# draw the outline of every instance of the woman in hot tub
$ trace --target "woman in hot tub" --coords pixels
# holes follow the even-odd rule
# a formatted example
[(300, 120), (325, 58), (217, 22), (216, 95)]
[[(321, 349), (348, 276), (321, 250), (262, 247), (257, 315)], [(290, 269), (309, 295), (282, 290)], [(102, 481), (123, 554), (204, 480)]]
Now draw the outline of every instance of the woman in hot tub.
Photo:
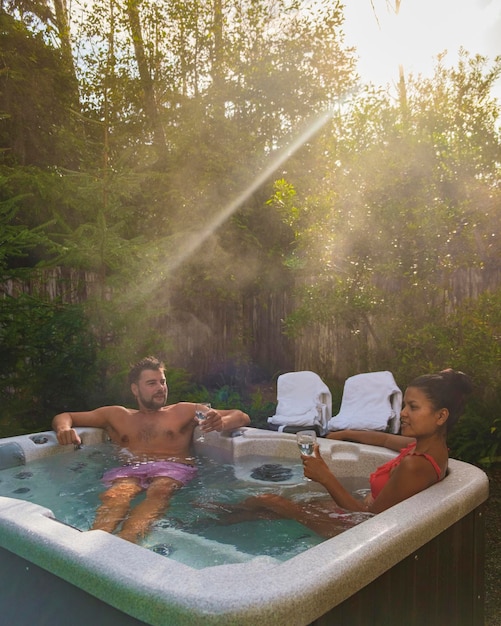
[(327, 438), (382, 446), (401, 452), (398, 456), (378, 468), (370, 477), (371, 493), (363, 499), (358, 499), (346, 490), (330, 470), (320, 454), (318, 443), (315, 448), (315, 456), (302, 456), (305, 476), (323, 485), (332, 499), (299, 503), (275, 494), (265, 494), (249, 498), (238, 505), (220, 523), (230, 523), (259, 518), (284, 518), (293, 519), (325, 537), (331, 537), (343, 530), (333, 522), (333, 513), (352, 511), (379, 513), (442, 480), (446, 476), (448, 460), (447, 434), (456, 423), (463, 411), (466, 399), (473, 387), (468, 375), (449, 369), (436, 374), (424, 375), (413, 380), (405, 391), (401, 413), (401, 436), (382, 432), (349, 430), (328, 433)]

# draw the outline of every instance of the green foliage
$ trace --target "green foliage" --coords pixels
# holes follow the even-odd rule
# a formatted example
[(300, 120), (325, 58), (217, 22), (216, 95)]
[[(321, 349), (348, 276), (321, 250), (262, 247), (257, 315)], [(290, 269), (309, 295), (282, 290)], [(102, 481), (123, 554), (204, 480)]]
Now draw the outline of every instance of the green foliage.
[(0, 349), (2, 356), (0, 367), (0, 396), (2, 403), (2, 417), (0, 428), (12, 434), (47, 429), (54, 414), (78, 405), (81, 409), (91, 408), (88, 404), (89, 391), (93, 389), (97, 383), (95, 367), (96, 347), (88, 330), (87, 322), (81, 306), (64, 306), (58, 303), (49, 303), (24, 294), (19, 294), (17, 298), (7, 297), (0, 299)]
[[(252, 427), (267, 429), (267, 418), (271, 416), (275, 413), (276, 403), (264, 399), (263, 394), (259, 391), (252, 393), (250, 398), (243, 397), (236, 389), (229, 385), (224, 385), (221, 387), (209, 389), (204, 386), (192, 385), (192, 387), (183, 389), (185, 394), (182, 399), (194, 402), (210, 402), (214, 408), (223, 409), (239, 409), (250, 415)], [(171, 375), (169, 372), (167, 378), (169, 386), (169, 401), (171, 401)]]
[(501, 424), (501, 419), (490, 415), (486, 415), (485, 407), (478, 403), (472, 406), (461, 418), (448, 439), (451, 457), (482, 466), (487, 468), (501, 461), (501, 435), (499, 431)]
[(18, 276), (27, 275), (26, 266), (30, 267), (33, 263), (33, 254), (46, 255), (54, 251), (55, 246), (47, 234), (50, 223), (38, 223), (27, 226), (22, 213), (22, 206), (30, 195), (27, 191), (22, 192), (11, 187), (12, 171), (1, 167), (0, 172), (0, 280), (4, 280)]
[[(318, 296), (331, 293), (336, 282), (345, 283), (355, 299), (371, 288), (379, 288), (378, 297), (370, 296), (370, 306), (376, 313), (382, 302), (402, 307), (402, 292), (410, 294), (404, 305), (421, 314), (420, 304), (425, 309), (443, 290), (444, 282), (457, 267), (480, 267), (493, 253), (479, 242), (492, 242), (493, 224), (499, 224), (499, 192), (492, 174), (499, 169), (500, 144), (497, 123), (499, 108), (487, 93), (501, 70), (499, 61), (490, 70), (481, 56), (470, 60), (466, 55), (457, 70), (445, 68), (439, 63), (435, 77), (429, 81), (409, 80), (407, 87), (408, 105), (404, 121), (400, 103), (391, 100), (386, 92), (369, 90), (348, 109), (340, 122), (318, 138), (318, 154), (325, 155), (308, 174), (308, 181), (293, 171), (287, 179), (296, 190), (295, 206), (300, 208), (300, 219), (296, 221), (298, 255), (305, 261), (302, 274)], [(430, 292), (423, 298), (414, 298), (413, 290)], [(308, 304), (314, 310), (316, 298)]]
[(246, 411), (249, 415), (251, 419), (251, 426), (259, 428), (267, 428), (267, 418), (273, 416), (275, 413), (277, 403), (269, 400), (265, 399), (261, 391), (257, 391), (251, 394), (250, 404)]
[(77, 135), (70, 111), (73, 101), (73, 79), (58, 50), (48, 45), (41, 32), (33, 33), (21, 22), (8, 15), (3, 8), (0, 12), (0, 54), (2, 69), (0, 76), (0, 111), (3, 118), (0, 127), (0, 155), (3, 163), (44, 166), (48, 165), (73, 166), (77, 162), (75, 149)]
[[(140, 30), (125, 6), (96, 0), (70, 26), (78, 56), (78, 99), (61, 29), (47, 10), (39, 14), (8, 2), (1, 14), (0, 147), (2, 158), (0, 197), (0, 278), (35, 277), (39, 262), (92, 273), (94, 289), (82, 307), (47, 301), (37, 296), (3, 297), (0, 312), (0, 347), (6, 352), (0, 382), (7, 420), (27, 416), (20, 428), (34, 428), (56, 410), (132, 402), (125, 380), (129, 365), (145, 354), (156, 354), (170, 365), (181, 324), (171, 328), (171, 319), (202, 319), (206, 308), (226, 325), (225, 311), (240, 318), (238, 328), (209, 328), (216, 336), (228, 333), (228, 358), (251, 371), (254, 333), (252, 303), (259, 299), (271, 308), (274, 294), (286, 293), (294, 309), (283, 322), (289, 340), (317, 341), (317, 328), (336, 329), (345, 353), (323, 378), (344, 379), (344, 370), (391, 369), (401, 384), (421, 372), (454, 365), (473, 375), (476, 384), (475, 409), (462, 419), (452, 444), (460, 458), (491, 460), (499, 456), (500, 358), (499, 350), (501, 297), (491, 286), (498, 284), (501, 223), (499, 105), (489, 94), (501, 71), (501, 63), (463, 52), (456, 68), (447, 68), (441, 55), (432, 79), (410, 78), (400, 82), (398, 95), (368, 87), (350, 101), (344, 97), (355, 85), (353, 52), (342, 47), (342, 7), (339, 2), (305, 3), (289, 0), (224, 3), (218, 16), (214, 2), (137, 3)], [(220, 406), (240, 406), (262, 425), (274, 409), (258, 392), (247, 400), (241, 385), (219, 379), (218, 389), (199, 386), (174, 361), (168, 371), (171, 401), (194, 398)], [(310, 116), (336, 103), (340, 110), (305, 145), (293, 150), (297, 131)], [(481, 284), (493, 293), (466, 302), (460, 274), (472, 271), (493, 278)], [(273, 159), (283, 147), (293, 155), (278, 168)], [(258, 188), (251, 186), (261, 171), (268, 173)], [(337, 345), (325, 345), (317, 353), (335, 352)]]
[(452, 432), (450, 438), (451, 454), (463, 460), (488, 466), (497, 460), (501, 452), (501, 431), (500, 427), (501, 401), (501, 288), (492, 293), (485, 293), (477, 299), (465, 301), (457, 310), (444, 318), (436, 310), (431, 312), (427, 324), (416, 327), (409, 319), (408, 324), (395, 326), (391, 348), (395, 356), (389, 367), (401, 384), (424, 372), (431, 372), (450, 367), (464, 371), (473, 379), (474, 393), (465, 413)]

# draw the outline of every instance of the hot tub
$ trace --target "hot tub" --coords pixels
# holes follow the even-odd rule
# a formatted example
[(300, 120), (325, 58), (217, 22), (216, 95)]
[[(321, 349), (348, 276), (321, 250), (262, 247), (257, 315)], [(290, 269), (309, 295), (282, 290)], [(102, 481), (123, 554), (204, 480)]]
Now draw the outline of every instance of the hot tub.
[[(230, 564), (193, 568), (101, 531), (83, 532), (56, 520), (50, 510), (26, 501), (0, 496), (0, 623), (22, 625), (99, 624), (127, 626), (137, 624), (184, 626), (189, 625), (287, 626), (300, 625), (436, 625), (451, 624), (468, 626), (483, 625), (484, 524), (482, 506), (488, 496), (488, 478), (479, 468), (451, 459), (447, 479), (360, 524), (283, 562), (267, 556)], [(218, 460), (233, 463), (242, 480), (251, 480), (247, 471), (249, 457), (268, 455), (278, 459), (297, 458), (298, 453), (294, 435), (243, 427), (231, 435), (209, 433), (198, 450)], [(320, 439), (322, 455), (339, 477), (364, 476), (396, 454), (384, 448)], [(60, 447), (52, 431), (0, 440), (0, 468), (26, 465), (44, 455), (76, 454), (71, 446)], [(104, 441), (102, 430), (79, 428), (84, 446)]]

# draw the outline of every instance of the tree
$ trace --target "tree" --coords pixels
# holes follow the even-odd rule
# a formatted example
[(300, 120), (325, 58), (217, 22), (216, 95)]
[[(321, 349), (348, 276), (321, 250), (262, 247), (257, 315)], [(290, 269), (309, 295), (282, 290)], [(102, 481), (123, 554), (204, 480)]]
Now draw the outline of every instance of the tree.
[(3, 163), (11, 164), (72, 167), (79, 163), (74, 151), (75, 141), (73, 134), (75, 129), (71, 112), (73, 75), (67, 69), (59, 52), (45, 43), (42, 33), (32, 34), (23, 24), (0, 10), (0, 52), (3, 70), (0, 76), (0, 111), (3, 118), (0, 142)]
[(162, 162), (166, 157), (166, 140), (156, 100), (155, 91), (150, 69), (147, 60), (142, 32), (139, 9), (140, 0), (127, 0), (126, 5), (126, 9), (134, 47), (135, 57), (137, 63), (141, 85), (144, 96), (144, 109), (146, 117), (150, 122), (153, 130), (153, 142), (158, 159)]
[(447, 315), (461, 299), (461, 277), (466, 271), (479, 270), (488, 285), (488, 268), (499, 268), (499, 242), (491, 236), (500, 220), (498, 184), (501, 143), (497, 123), (499, 108), (489, 92), (501, 69), (499, 59), (489, 69), (485, 57), (471, 57), (464, 52), (457, 67), (445, 69), (442, 57), (438, 61), (435, 76), (432, 80), (414, 79), (408, 81), (408, 108), (404, 119), (399, 102), (395, 105), (385, 92), (370, 90), (346, 112), (338, 132), (331, 126), (332, 135), (324, 134), (318, 139), (317, 154), (323, 155), (310, 170), (304, 197), (299, 186), (288, 216), (295, 223), (300, 307), (289, 320), (289, 327), (301, 332), (310, 324), (329, 324), (352, 337), (350, 372), (343, 370), (340, 376), (369, 368), (376, 362), (393, 362), (396, 331), (405, 334)]

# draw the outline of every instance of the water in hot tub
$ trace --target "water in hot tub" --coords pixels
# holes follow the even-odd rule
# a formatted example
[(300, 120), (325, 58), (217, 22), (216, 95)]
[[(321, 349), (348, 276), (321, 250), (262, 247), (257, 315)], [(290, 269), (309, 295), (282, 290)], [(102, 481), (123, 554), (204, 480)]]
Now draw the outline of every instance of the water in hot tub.
[[(236, 473), (234, 465), (218, 463), (208, 458), (201, 456), (196, 458), (198, 476), (175, 494), (164, 517), (157, 521), (141, 545), (195, 568), (246, 561), (259, 556), (268, 556), (280, 561), (287, 560), (325, 540), (304, 526), (292, 520), (267, 520), (247, 521), (230, 525), (219, 525), (218, 520), (220, 509), (212, 507), (214, 503), (231, 506), (250, 496), (265, 493), (277, 493), (299, 501), (327, 495), (316, 483), (304, 479), (300, 461), (253, 456), (242, 461)], [(0, 471), (0, 496), (23, 499), (50, 509), (57, 520), (83, 531), (91, 529), (95, 512), (100, 503), (99, 494), (105, 489), (100, 479), (104, 471), (117, 465), (114, 447), (109, 444), (85, 446), (77, 451), (46, 457), (28, 464)], [(367, 518), (366, 514), (341, 512), (334, 522), (344, 529), (354, 526)], [(345, 479), (345, 486), (360, 497), (367, 492), (367, 479)]]

